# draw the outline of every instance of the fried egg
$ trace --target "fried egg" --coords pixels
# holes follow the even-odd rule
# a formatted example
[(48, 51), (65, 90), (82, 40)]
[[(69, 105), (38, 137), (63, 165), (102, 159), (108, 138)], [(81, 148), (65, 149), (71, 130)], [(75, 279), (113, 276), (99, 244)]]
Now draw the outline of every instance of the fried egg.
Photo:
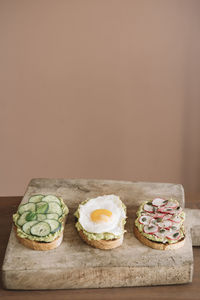
[(92, 233), (112, 233), (115, 235), (121, 235), (123, 232), (123, 221), (126, 217), (126, 213), (123, 206), (122, 202), (118, 196), (114, 195), (104, 195), (99, 197), (88, 200), (85, 204), (81, 204), (79, 207), (79, 222), (86, 231)]

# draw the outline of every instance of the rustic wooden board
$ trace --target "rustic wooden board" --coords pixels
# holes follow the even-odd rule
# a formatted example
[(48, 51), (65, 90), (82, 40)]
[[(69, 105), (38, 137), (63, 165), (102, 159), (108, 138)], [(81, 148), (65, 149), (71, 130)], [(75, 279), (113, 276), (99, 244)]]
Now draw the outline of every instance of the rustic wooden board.
[(186, 216), (186, 226), (191, 229), (190, 230), (192, 242), (193, 247), (194, 246), (200, 246), (200, 209), (193, 209), (185, 208)]
[[(30, 183), (24, 196), (22, 202), (26, 202), (31, 194), (36, 193), (53, 193), (62, 196), (70, 211), (69, 217), (66, 223), (63, 244), (58, 248), (47, 252), (35, 251), (26, 248), (18, 242), (12, 229), (3, 265), (3, 278), (4, 286), (9, 289), (39, 289), (94, 288), (172, 284), (188, 283), (192, 281), (193, 265), (192, 243), (188, 227), (188, 232), (185, 245), (181, 249), (167, 251), (155, 250), (141, 244), (135, 237), (133, 233), (133, 224), (135, 216), (135, 211), (140, 203), (155, 196), (170, 197), (175, 197), (184, 207), (184, 192), (181, 185), (158, 183), (132, 182), (97, 180), (76, 180), (54, 179), (33, 179)], [(124, 241), (122, 246), (118, 248), (106, 251), (93, 248), (84, 243), (80, 238), (74, 226), (75, 222), (73, 214), (79, 203), (87, 198), (91, 198), (99, 195), (110, 194), (118, 194), (127, 206), (128, 210), (128, 218), (126, 226), (127, 232), (124, 237)]]

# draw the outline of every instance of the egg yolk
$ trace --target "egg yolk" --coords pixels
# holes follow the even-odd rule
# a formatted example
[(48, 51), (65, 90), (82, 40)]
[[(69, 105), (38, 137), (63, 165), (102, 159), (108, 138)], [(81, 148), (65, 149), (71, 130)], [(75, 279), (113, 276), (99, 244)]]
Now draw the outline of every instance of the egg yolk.
[(97, 209), (92, 212), (90, 216), (92, 221), (96, 223), (108, 222), (110, 219), (112, 215), (112, 212), (106, 209)]

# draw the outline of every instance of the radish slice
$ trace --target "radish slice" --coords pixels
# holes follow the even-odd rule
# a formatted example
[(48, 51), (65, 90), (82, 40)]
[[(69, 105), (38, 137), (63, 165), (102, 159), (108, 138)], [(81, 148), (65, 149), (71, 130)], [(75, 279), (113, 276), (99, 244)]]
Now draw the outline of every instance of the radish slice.
[[(154, 216), (154, 218), (162, 218), (166, 215), (161, 213), (160, 213), (156, 213)], [(171, 215), (170, 216), (171, 218)]]
[(159, 225), (159, 227), (164, 228), (170, 228), (172, 225), (172, 221), (170, 220), (165, 220), (157, 225)]
[(171, 216), (170, 220), (173, 222), (178, 223), (180, 223), (182, 221), (181, 217), (174, 215), (176, 216)]
[(158, 223), (156, 219), (153, 217), (152, 218), (150, 222), (149, 221), (149, 226), (154, 225), (158, 226), (157, 225), (157, 223)]
[(150, 213), (154, 212), (153, 206), (151, 205), (146, 204), (144, 205), (144, 209), (146, 212), (150, 212)]
[(178, 231), (180, 229), (181, 225), (181, 223), (175, 223), (174, 225), (174, 222), (170, 228), (170, 231), (173, 232)]
[(178, 204), (174, 202), (169, 200), (167, 204), (166, 203), (165, 207), (174, 209), (177, 208)]
[(158, 231), (158, 226), (151, 224), (149, 225), (145, 225), (143, 229), (145, 233), (152, 234)]
[(159, 212), (164, 213), (171, 214), (175, 214), (176, 212), (174, 209), (165, 207), (162, 207), (158, 209)]
[(172, 232), (166, 235), (167, 238), (171, 240), (176, 240), (180, 238), (180, 234), (179, 231), (175, 231), (177, 232)]
[(144, 215), (139, 218), (139, 223), (141, 224), (148, 225), (152, 218), (151, 216)]
[(167, 229), (160, 229), (159, 231), (154, 234), (159, 238), (164, 239), (165, 238), (168, 233), (169, 235), (169, 230)]
[(169, 214), (165, 214), (163, 217), (163, 220), (168, 220), (173, 216)]
[(165, 205), (168, 201), (169, 200), (165, 200), (160, 198), (156, 198), (152, 201), (152, 205), (155, 206), (159, 207)]

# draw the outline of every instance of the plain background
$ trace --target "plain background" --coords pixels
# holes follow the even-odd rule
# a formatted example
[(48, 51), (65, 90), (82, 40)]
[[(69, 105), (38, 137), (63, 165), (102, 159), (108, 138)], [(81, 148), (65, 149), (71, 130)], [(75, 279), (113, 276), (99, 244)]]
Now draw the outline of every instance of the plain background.
[(0, 0), (0, 195), (22, 195), (30, 179), (36, 177), (92, 178), (124, 180), (168, 182), (182, 183), (188, 195), (199, 193), (200, 159), (199, 119), (200, 105), (200, 0), (141, 0), (135, 1), (119, 0), (35, 0)]

